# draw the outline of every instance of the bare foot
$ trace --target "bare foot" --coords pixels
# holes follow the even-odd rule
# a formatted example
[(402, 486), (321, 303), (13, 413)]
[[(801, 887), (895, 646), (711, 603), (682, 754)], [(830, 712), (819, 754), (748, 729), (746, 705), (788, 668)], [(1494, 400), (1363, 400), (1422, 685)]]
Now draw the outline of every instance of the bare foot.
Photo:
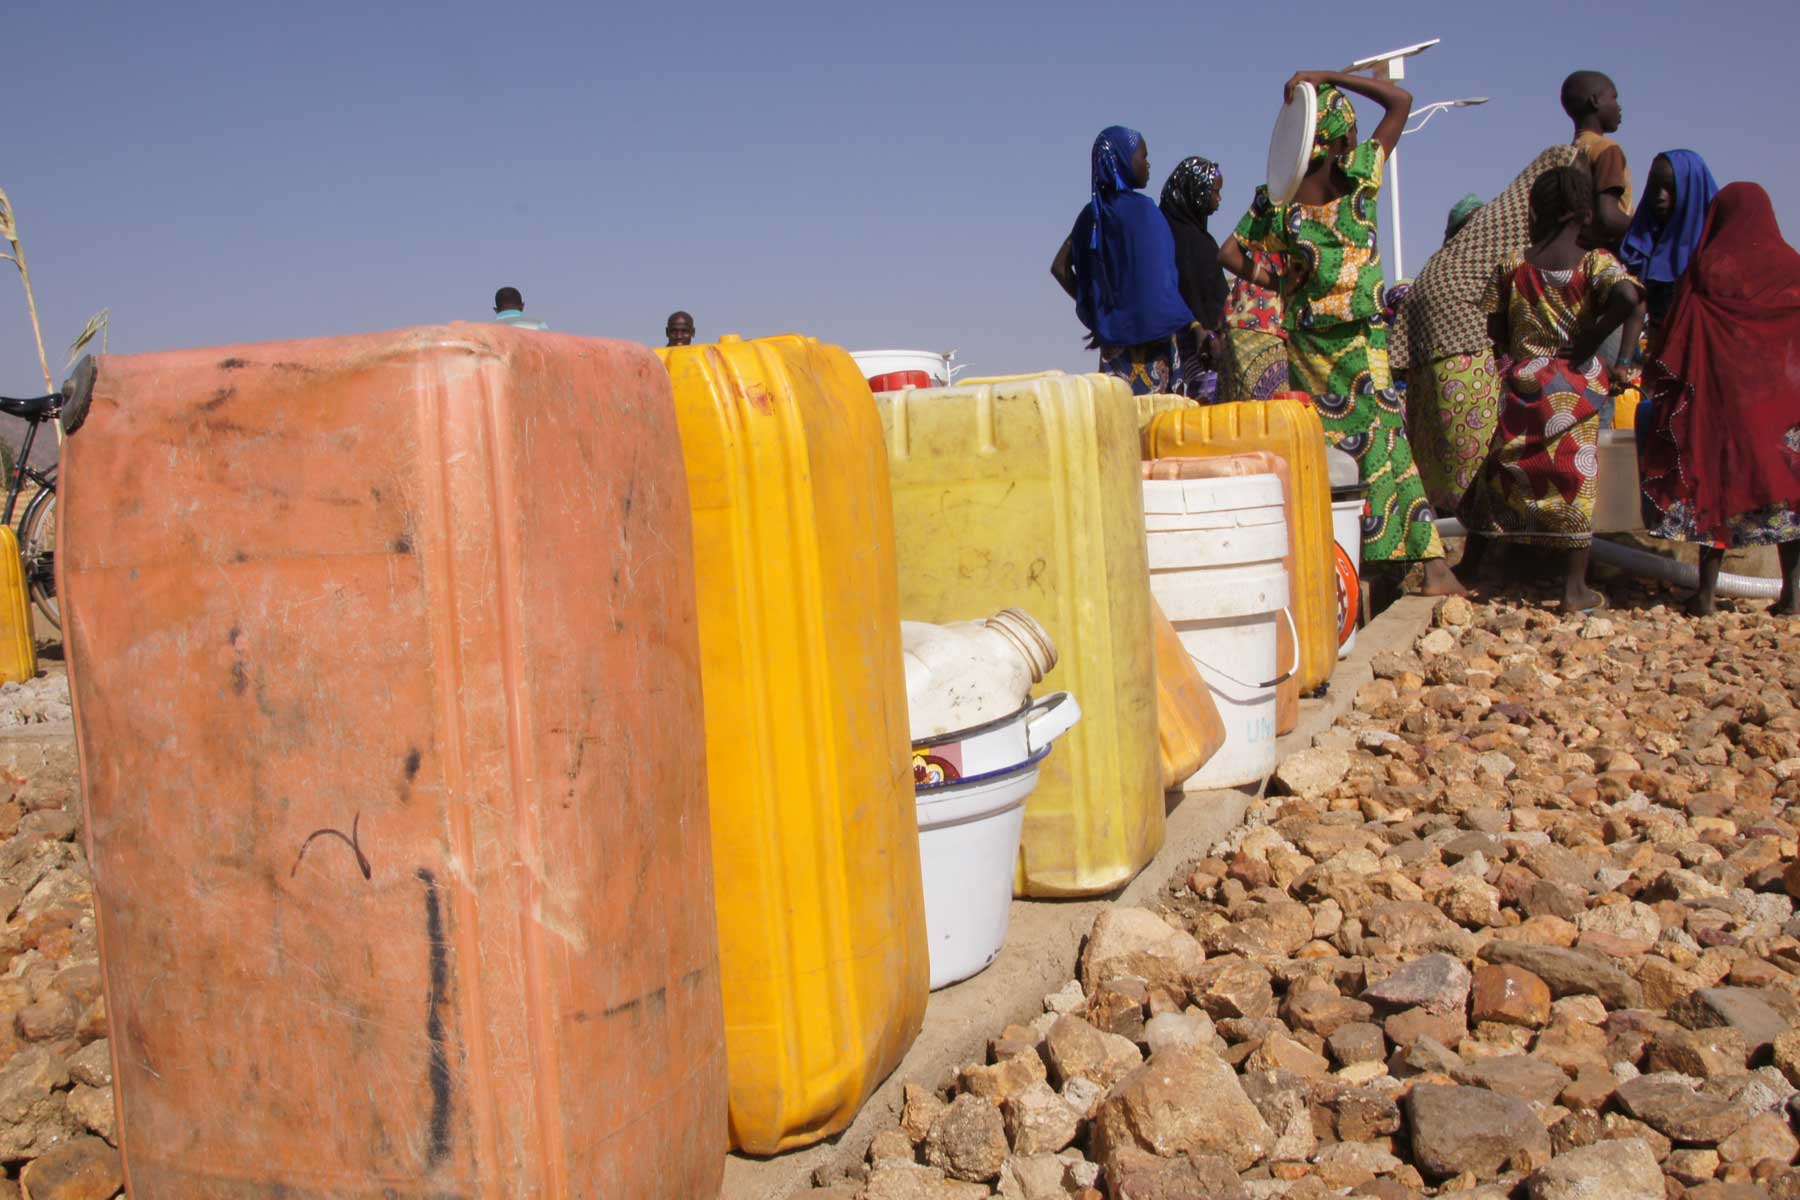
[(1784, 588), (1774, 605), (1768, 611), (1773, 615), (1791, 616), (1800, 615), (1800, 604), (1792, 590)]
[(1689, 615), (1697, 617), (1704, 617), (1714, 615), (1717, 610), (1716, 600), (1714, 596), (1697, 593), (1686, 602), (1685, 608)]
[(1583, 613), (1597, 610), (1605, 607), (1607, 602), (1605, 596), (1583, 583), (1565, 590), (1562, 600), (1562, 612), (1567, 613)]
[(1424, 569), (1424, 577), (1421, 594), (1428, 596), (1465, 596), (1469, 594), (1469, 589), (1459, 577), (1449, 567), (1446, 560), (1441, 557), (1426, 561)]

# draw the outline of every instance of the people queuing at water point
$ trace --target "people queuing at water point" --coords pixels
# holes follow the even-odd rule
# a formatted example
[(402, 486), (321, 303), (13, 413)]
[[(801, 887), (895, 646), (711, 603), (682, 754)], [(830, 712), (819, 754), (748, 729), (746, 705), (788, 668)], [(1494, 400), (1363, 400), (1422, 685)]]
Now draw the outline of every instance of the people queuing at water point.
[[(1560, 604), (1577, 612), (1606, 603), (1586, 581), (1598, 479), (1600, 429), (1614, 422), (1614, 394), (1625, 396), (1618, 425), (1636, 423), (1646, 524), (1657, 537), (1700, 543), (1702, 568), (1695, 612), (1712, 612), (1721, 556), (1730, 547), (1779, 545), (1784, 584), (1777, 611), (1800, 614), (1800, 385), (1800, 256), (1781, 239), (1767, 196), (1752, 184), (1719, 187), (1699, 153), (1679, 148), (1655, 156), (1635, 211), (1631, 168), (1616, 135), (1624, 114), (1612, 77), (1587, 68), (1568, 74), (1558, 96), (1574, 137), (1544, 149), (1492, 200), (1468, 192), (1448, 212), (1443, 243), (1416, 278), (1384, 292), (1376, 225), (1383, 174), (1411, 108), (1411, 96), (1395, 84), (1352, 73), (1302, 72), (1288, 82), (1316, 88), (1316, 131), (1307, 170), (1290, 202), (1275, 204), (1265, 186), (1222, 246), (1207, 227), (1223, 193), (1224, 169), (1207, 157), (1184, 157), (1162, 186), (1159, 223), (1146, 196), (1150, 165), (1143, 135), (1119, 125), (1104, 130), (1092, 147), (1089, 199), (1052, 265), (1107, 373), (1128, 381), (1134, 393), (1175, 392), (1207, 403), (1267, 400), (1289, 390), (1307, 393), (1332, 443), (1356, 459), (1369, 495), (1362, 551), (1365, 563), (1422, 563), (1426, 593), (1455, 593), (1493, 567), (1496, 541), (1548, 549), (1561, 555)], [(1436, 524), (1439, 514), (1457, 514), (1470, 536), (1458, 571), (1450, 572)], [(1352, 93), (1382, 105), (1382, 119), (1368, 139), (1359, 141)]]

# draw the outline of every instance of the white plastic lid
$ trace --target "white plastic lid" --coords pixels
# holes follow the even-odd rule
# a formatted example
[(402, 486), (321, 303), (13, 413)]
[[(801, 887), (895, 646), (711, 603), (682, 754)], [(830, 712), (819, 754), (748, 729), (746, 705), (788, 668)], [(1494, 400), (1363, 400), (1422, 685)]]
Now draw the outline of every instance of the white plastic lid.
[(1266, 182), (1271, 202), (1285, 204), (1291, 201), (1297, 192), (1309, 164), (1316, 125), (1317, 97), (1315, 88), (1310, 83), (1300, 83), (1279, 114), (1270, 142)]

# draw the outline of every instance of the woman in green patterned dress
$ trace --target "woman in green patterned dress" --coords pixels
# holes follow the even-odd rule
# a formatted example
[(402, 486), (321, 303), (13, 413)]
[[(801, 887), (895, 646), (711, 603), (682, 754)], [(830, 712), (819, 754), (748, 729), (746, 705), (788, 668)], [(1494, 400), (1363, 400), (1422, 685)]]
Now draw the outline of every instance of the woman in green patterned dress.
[[(1377, 243), (1377, 205), (1385, 162), (1400, 138), (1411, 104), (1411, 95), (1392, 83), (1339, 72), (1299, 72), (1286, 84), (1285, 95), (1304, 82), (1318, 88), (1318, 116), (1310, 166), (1292, 202), (1274, 205), (1265, 187), (1259, 188), (1252, 206), (1220, 253), (1225, 268), (1263, 287), (1275, 284), (1252, 260), (1250, 251), (1282, 255), (1288, 267), (1279, 280), (1284, 305), (1290, 385), (1313, 396), (1330, 443), (1356, 459), (1370, 499), (1363, 521), (1362, 559), (1366, 563), (1424, 561), (1426, 594), (1459, 594), (1465, 590), (1449, 569), (1406, 435), (1403, 404), (1391, 385), (1381, 313), (1383, 278)], [(1383, 105), (1384, 116), (1369, 140), (1358, 143), (1354, 108), (1345, 92), (1356, 92)]]

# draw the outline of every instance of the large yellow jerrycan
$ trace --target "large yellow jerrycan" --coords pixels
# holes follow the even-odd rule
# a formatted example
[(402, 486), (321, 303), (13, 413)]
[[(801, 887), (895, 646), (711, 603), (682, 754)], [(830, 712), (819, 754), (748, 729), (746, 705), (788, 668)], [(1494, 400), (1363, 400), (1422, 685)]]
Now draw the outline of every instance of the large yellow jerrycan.
[(10, 527), (0, 526), (0, 682), (23, 682), (36, 676), (37, 668), (31, 611), (16, 532)]
[(1330, 486), (1322, 425), (1316, 411), (1305, 401), (1280, 397), (1264, 401), (1247, 401), (1169, 410), (1155, 414), (1142, 437), (1145, 459), (1211, 456), (1270, 450), (1288, 462), (1293, 491), (1289, 529), (1294, 565), (1290, 581), (1291, 613), (1299, 638), (1299, 691), (1310, 694), (1328, 681), (1337, 662), (1338, 638), (1335, 541), (1331, 516)]
[(895, 1068), (922, 1025), (929, 977), (896, 583), (893, 519), (880, 426), (868, 386), (846, 352), (806, 337), (785, 336), (658, 350), (672, 379), (692, 512), (716, 893), (734, 1146), (767, 1155), (814, 1142), (846, 1128), (870, 1092)]
[(1026, 896), (1074, 896), (1107, 892), (1133, 877), (1161, 848), (1165, 827), (1136, 406), (1125, 384), (1108, 376), (1051, 374), (965, 381), (957, 387), (885, 393), (877, 397), (887, 438), (899, 543), (901, 611), (905, 619), (944, 622), (1016, 605), (1031, 613), (1052, 633), (1061, 660), (1039, 685), (1040, 695), (1067, 689), (1078, 698), (1084, 717), (1046, 759), (1037, 788), (1027, 800), (1015, 891)]

